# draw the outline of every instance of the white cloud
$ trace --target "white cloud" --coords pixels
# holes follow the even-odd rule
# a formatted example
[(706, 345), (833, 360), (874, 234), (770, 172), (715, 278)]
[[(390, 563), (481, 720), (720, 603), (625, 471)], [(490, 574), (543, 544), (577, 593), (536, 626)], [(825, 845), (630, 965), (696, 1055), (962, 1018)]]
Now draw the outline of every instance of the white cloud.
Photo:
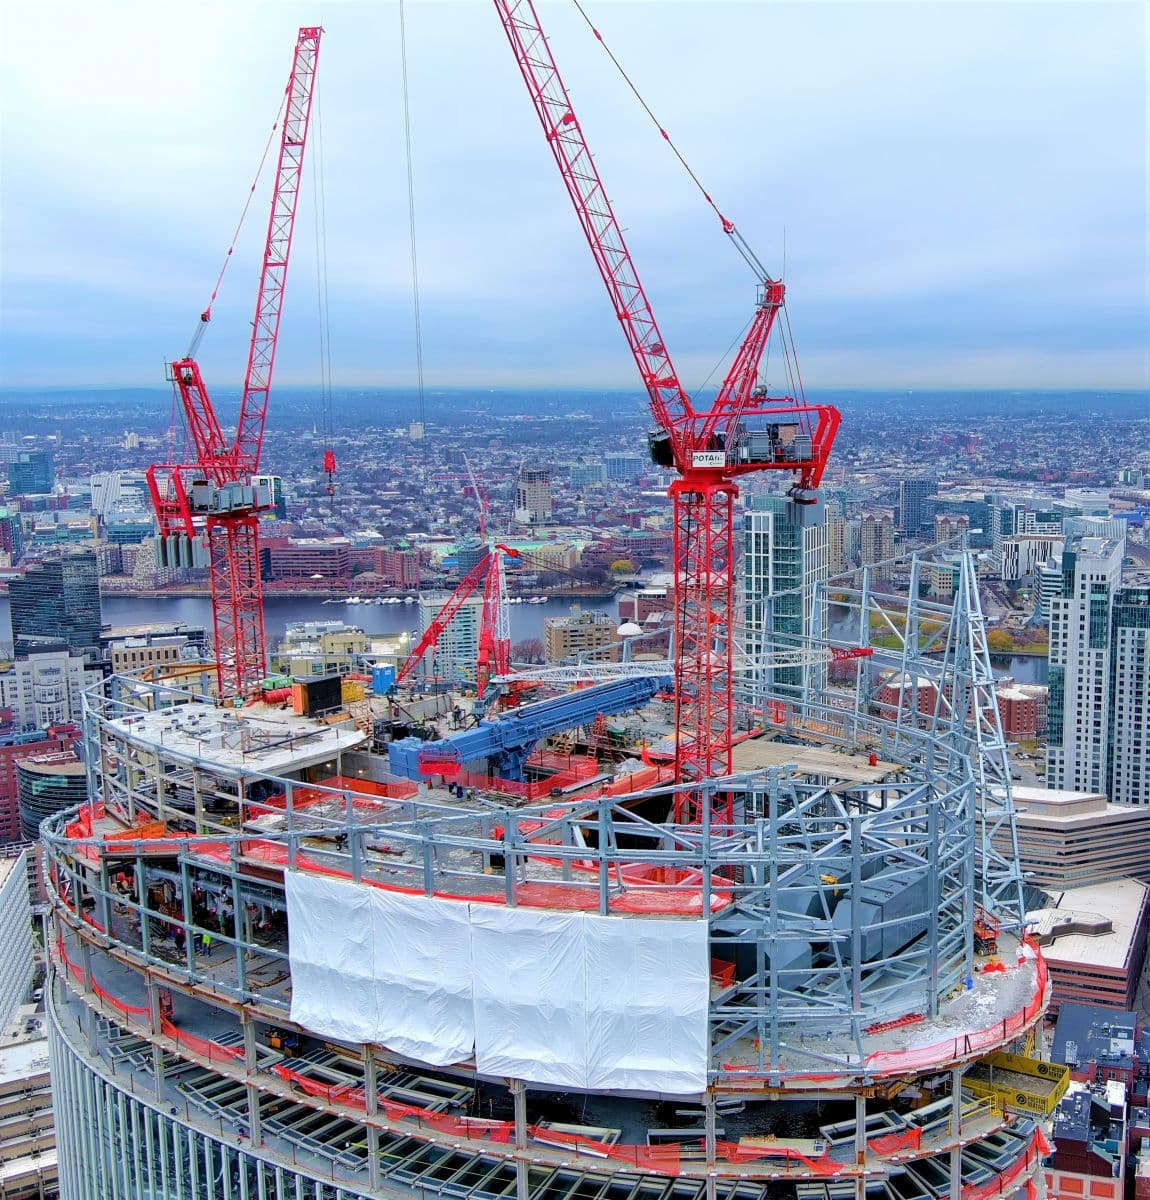
[[(819, 334), (818, 351), (799, 351), (809, 383), (871, 382), (871, 370), (952, 373), (947, 315), (956, 300), (985, 313), (989, 343), (953, 347), (975, 377), (1020, 386), (1048, 352), (1075, 359), (1084, 374), (1138, 385), (1147, 326), (1146, 26), (1141, 4), (627, 3), (598, 1), (587, 8), (702, 179), (774, 270), (786, 230), (791, 301)], [(328, 288), (348, 373), (392, 381), (410, 368), (410, 287), (396, 3), (357, 2), (195, 4), (18, 0), (8, 7), (1, 90), (5, 382), (51, 381), (63, 357), (42, 361), (36, 315), (51, 312), (53, 341), (132, 382), (182, 343), (215, 278), (283, 87), (296, 26), (318, 20), (325, 28), (312, 161), (323, 160)], [(532, 382), (631, 381), (625, 352), (490, 4), (407, 0), (420, 265), (429, 372), (498, 382), (517, 344)], [(684, 377), (705, 373), (750, 312), (752, 284), (715, 220), (569, 5), (540, 8), (603, 176)], [(310, 169), (299, 221), (282, 367), (315, 379), (315, 201)], [(221, 357), (242, 357), (267, 206), (261, 189), (215, 314)], [(1035, 323), (1060, 287), (1072, 303), (1106, 305), (1109, 329), (1067, 347), (1062, 316), (1053, 311), (1045, 338)], [(837, 324), (847, 332), (859, 309), (883, 332), (883, 363), (824, 356)], [(1005, 344), (1037, 345), (1037, 356), (999, 357)], [(921, 333), (937, 309), (938, 335)]]

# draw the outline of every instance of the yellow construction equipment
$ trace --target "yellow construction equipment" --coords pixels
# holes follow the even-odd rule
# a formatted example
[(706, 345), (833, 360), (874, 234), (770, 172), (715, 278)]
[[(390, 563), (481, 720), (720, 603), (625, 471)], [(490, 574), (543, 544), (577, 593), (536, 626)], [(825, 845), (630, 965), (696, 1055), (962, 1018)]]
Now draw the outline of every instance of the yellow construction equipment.
[(1069, 1068), (1063, 1065), (1005, 1052), (995, 1052), (973, 1064), (963, 1077), (963, 1086), (975, 1095), (996, 1098), (1005, 1108), (1046, 1117), (1052, 1114), (1067, 1091), (1070, 1078)]

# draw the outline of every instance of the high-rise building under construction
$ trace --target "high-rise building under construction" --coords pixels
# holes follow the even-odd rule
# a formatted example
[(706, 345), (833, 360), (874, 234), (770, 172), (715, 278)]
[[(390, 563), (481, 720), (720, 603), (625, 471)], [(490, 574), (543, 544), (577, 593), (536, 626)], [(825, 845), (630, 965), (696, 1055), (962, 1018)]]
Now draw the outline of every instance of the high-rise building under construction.
[[(938, 628), (944, 649), (918, 658), (915, 642), (890, 652), (945, 701), (931, 713), (918, 697), (885, 719), (835, 697), (805, 697), (771, 738), (737, 746), (737, 776), (690, 785), (730, 804), (730, 819), (676, 822), (676, 791), (651, 767), (581, 776), (590, 786), (531, 781), (558, 753), (539, 745), (519, 785), (494, 778), (509, 760), (506, 739), (492, 750), (490, 787), (441, 786), (464, 775), (393, 776), (352, 721), (310, 719), (266, 706), (235, 710), (173, 686), (120, 676), (92, 692), (87, 725), (92, 801), (43, 825), (51, 898), (48, 1006), (64, 1200), (389, 1197), (656, 1200), (807, 1200), (1010, 1195), (1035, 1175), (1047, 1146), (1042, 1124), (1066, 1086), (1065, 1070), (1025, 1056), (1049, 994), (1043, 960), (1024, 932), (1012, 824), (970, 559), (962, 559), (954, 607), (914, 600), (905, 626)], [(467, 740), (515, 734), (574, 704), (595, 711), (594, 688), (525, 707), (456, 736)], [(864, 632), (881, 598), (835, 581), (836, 603), (855, 605)], [(659, 721), (656, 696), (641, 720)]]

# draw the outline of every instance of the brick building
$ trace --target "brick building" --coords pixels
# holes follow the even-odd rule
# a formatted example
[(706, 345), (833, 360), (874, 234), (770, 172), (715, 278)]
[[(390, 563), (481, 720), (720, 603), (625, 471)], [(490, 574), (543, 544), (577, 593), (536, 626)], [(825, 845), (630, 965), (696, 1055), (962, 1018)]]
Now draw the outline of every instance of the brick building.
[(0, 735), (0, 845), (22, 841), (19, 816), (17, 763), (23, 759), (72, 749), (80, 735), (79, 729), (74, 724), (29, 733)]

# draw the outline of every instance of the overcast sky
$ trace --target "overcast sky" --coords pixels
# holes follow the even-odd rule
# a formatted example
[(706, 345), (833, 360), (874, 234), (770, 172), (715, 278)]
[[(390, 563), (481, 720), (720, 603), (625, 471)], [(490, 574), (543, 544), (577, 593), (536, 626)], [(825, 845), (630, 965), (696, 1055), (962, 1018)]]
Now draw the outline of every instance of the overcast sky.
[[(785, 274), (796, 344), (807, 387), (1150, 387), (1150, 252), (1147, 67), (1150, 57), (1150, 8), (1144, 3), (867, 3), (584, 0), (587, 10), (702, 180), (773, 272)], [(0, 55), (2, 122), (2, 383), (6, 385), (163, 385), (163, 361), (182, 354), (217, 273), (281, 98), (298, 25), (323, 24), (318, 107), (304, 192), (281, 337), (278, 381), (307, 384), (320, 378), (317, 243), (324, 245), (334, 386), (413, 385), (415, 370), (397, 3), (387, 0), (301, 3), (8, 0)], [(635, 386), (636, 375), (492, 6), (484, 0), (406, 2), (425, 373), (430, 385)], [(752, 315), (754, 279), (569, 2), (547, 0), (540, 14), (684, 384), (699, 386)], [(241, 383), (271, 175), (263, 180), (199, 358), (211, 387)], [(326, 234), (318, 237), (321, 184)]]

